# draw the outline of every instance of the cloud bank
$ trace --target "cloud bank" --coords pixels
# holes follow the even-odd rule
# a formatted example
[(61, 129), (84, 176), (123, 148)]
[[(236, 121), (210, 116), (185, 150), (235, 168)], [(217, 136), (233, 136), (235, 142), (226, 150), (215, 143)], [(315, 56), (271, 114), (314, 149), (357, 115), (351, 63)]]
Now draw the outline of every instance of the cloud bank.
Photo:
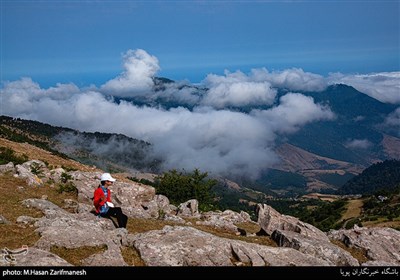
[(400, 72), (384, 72), (380, 73), (361, 75), (345, 75), (338, 73), (330, 74), (328, 79), (331, 84), (337, 83), (341, 83), (346, 84), (352, 86), (359, 91), (366, 94), (371, 97), (385, 103), (400, 104)]
[[(308, 123), (335, 119), (335, 115), (328, 106), (315, 103), (312, 98), (301, 94), (301, 91), (319, 91), (324, 89), (329, 81), (321, 76), (295, 69), (269, 73), (266, 69), (254, 69), (247, 75), (239, 71), (232, 73), (226, 71), (223, 76), (209, 74), (204, 80), (202, 85), (196, 88), (184, 82), (166, 84), (159, 88), (155, 85), (154, 78), (160, 68), (157, 59), (143, 50), (129, 50), (123, 56), (123, 72), (100, 87), (81, 89), (72, 84), (58, 84), (54, 87), (43, 89), (29, 78), (4, 83), (0, 93), (2, 102), (0, 114), (29, 119), (89, 132), (121, 133), (154, 144), (154, 151), (165, 160), (163, 168), (167, 170), (172, 168), (189, 170), (196, 168), (214, 175), (233, 176), (247, 176), (255, 178), (264, 170), (276, 164), (279, 159), (273, 150), (276, 138), (295, 132)], [(155, 101), (154, 106), (138, 106), (126, 101), (114, 102), (114, 97), (142, 98)], [(162, 98), (178, 104), (167, 109), (156, 104), (157, 98)], [(387, 119), (388, 125), (398, 125), (400, 110)], [(365, 146), (364, 140), (355, 140), (348, 145), (357, 146)], [(285, 88), (287, 93), (277, 98), (277, 87)], [(250, 110), (245, 111), (240, 109), (245, 107)]]

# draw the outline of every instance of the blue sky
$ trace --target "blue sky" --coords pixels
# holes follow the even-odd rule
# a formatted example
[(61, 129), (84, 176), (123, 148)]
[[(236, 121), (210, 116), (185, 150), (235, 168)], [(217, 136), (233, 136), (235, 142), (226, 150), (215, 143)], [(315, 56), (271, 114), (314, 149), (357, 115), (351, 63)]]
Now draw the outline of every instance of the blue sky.
[[(256, 178), (263, 170), (280, 163), (275, 151), (276, 141), (297, 132), (310, 122), (335, 122), (337, 115), (327, 104), (320, 104), (300, 92), (319, 92), (333, 84), (344, 83), (381, 102), (400, 105), (400, 66), (399, 1), (158, 1), (0, 1), (1, 5), (1, 60), (0, 115), (12, 116), (90, 132), (119, 133), (154, 144), (155, 153), (165, 159), (165, 169), (178, 168), (189, 170), (195, 168), (220, 174), (245, 174)], [(400, 106), (387, 115), (380, 125), (400, 135)], [(358, 150), (373, 147), (370, 139), (353, 136), (342, 145)], [(153, 76), (169, 78), (178, 81), (155, 90)], [(110, 96), (145, 100), (149, 106), (140, 106), (127, 102), (115, 102)], [(166, 109), (153, 103), (160, 97), (178, 106)], [(186, 87), (181, 84), (199, 83), (208, 89), (200, 95), (195, 87)], [(281, 97), (276, 93), (280, 87), (290, 91)], [(231, 108), (246, 108), (243, 113)], [(369, 116), (358, 116), (354, 122)]]
[(131, 49), (142, 49), (159, 60), (160, 69), (156, 75), (178, 80), (188, 80), (195, 83), (202, 81), (210, 73), (223, 74), (224, 68), (232, 72), (239, 70), (246, 73), (252, 69), (264, 67), (271, 71), (297, 68), (322, 75), (332, 72), (368, 74), (367, 73), (400, 70), (400, 14), (399, 1), (215, 1), (37, 1), (1, 0), (1, 82), (29, 77), (44, 87), (52, 86), (58, 83), (73, 83), (79, 86), (94, 84), (98, 86), (115, 77), (122, 71), (122, 54)]

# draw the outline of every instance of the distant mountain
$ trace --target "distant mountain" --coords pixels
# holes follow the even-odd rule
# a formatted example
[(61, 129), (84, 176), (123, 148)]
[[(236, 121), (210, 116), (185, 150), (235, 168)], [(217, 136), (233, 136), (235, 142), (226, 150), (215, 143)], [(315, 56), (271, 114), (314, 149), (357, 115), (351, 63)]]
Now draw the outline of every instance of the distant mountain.
[[(314, 102), (329, 106), (336, 115), (336, 119), (332, 121), (321, 121), (308, 124), (300, 129), (297, 133), (290, 135), (278, 146), (277, 151), (282, 159), (281, 165), (275, 168), (287, 171), (294, 172), (308, 178), (307, 190), (319, 190), (336, 189), (341, 186), (355, 175), (359, 174), (362, 170), (377, 162), (389, 159), (400, 159), (400, 139), (397, 132), (385, 129), (382, 124), (387, 116), (398, 107), (394, 105), (383, 103), (366, 95), (347, 85), (333, 85), (321, 92), (301, 92), (307, 96), (312, 96)], [(283, 95), (287, 92), (281, 90), (278, 95)]]
[(369, 167), (365, 169), (362, 173), (355, 177), (350, 180), (339, 189), (338, 194), (372, 194), (378, 191), (386, 190), (388, 191), (393, 190), (400, 187), (400, 160), (385, 160), (385, 161), (376, 163)]
[[(326, 90), (319, 92), (300, 92), (301, 94), (312, 97), (315, 102), (329, 107), (337, 115), (335, 120), (313, 122), (306, 125), (293, 134), (284, 135), (276, 141), (275, 151), (281, 162), (262, 173), (258, 180), (250, 181), (246, 178), (228, 178), (255, 190), (267, 193), (272, 190), (276, 193), (301, 193), (314, 191), (333, 192), (342, 187), (349, 180), (374, 163), (392, 159), (400, 159), (400, 140), (398, 132), (386, 129), (382, 124), (387, 116), (396, 109), (395, 105), (383, 103), (364, 94), (349, 86), (340, 84), (329, 86)], [(54, 127), (38, 122), (1, 117), (0, 121), (0, 137), (13, 137), (19, 141), (28, 141), (56, 153), (60, 153), (85, 163), (95, 165), (102, 169), (121, 168), (143, 170), (156, 173), (164, 160), (158, 155), (154, 154), (152, 143), (116, 134), (79, 132), (68, 128)], [(162, 107), (167, 109), (182, 106), (190, 110), (194, 107), (189, 99), (185, 99), (177, 89), (182, 89), (192, 97), (201, 99), (207, 92), (207, 88), (178, 83), (166, 78), (154, 78), (154, 94), (127, 98), (113, 98), (114, 103), (129, 102), (138, 106)], [(268, 109), (278, 104), (251, 106), (231, 109), (246, 113), (254, 109)], [(284, 89), (278, 89), (277, 99), (289, 92)], [(30, 136), (25, 135), (24, 131), (29, 131)]]
[[(382, 144), (385, 133), (395, 137), (399, 136), (384, 130), (379, 125), (383, 123), (386, 116), (397, 108), (395, 105), (383, 103), (364, 94), (359, 92), (352, 87), (344, 85), (335, 85), (329, 87), (323, 92), (307, 92), (302, 94), (313, 97), (315, 102), (324, 104), (329, 106), (336, 115), (337, 119), (333, 121), (324, 121), (311, 123), (302, 128), (298, 133), (288, 136), (288, 142), (293, 145), (315, 154), (333, 159), (350, 162), (356, 164), (360, 164), (366, 167), (379, 160), (383, 160), (392, 157), (386, 153)], [(359, 140), (364, 142), (364, 146), (359, 146), (350, 144), (355, 140)]]
[(27, 142), (61, 156), (74, 159), (85, 164), (98, 166), (96, 167), (114, 172), (129, 170), (139, 170), (156, 172), (161, 161), (152, 151), (152, 144), (141, 140), (131, 138), (121, 134), (115, 134), (95, 132), (95, 133), (82, 132), (68, 128), (53, 126), (36, 121), (26, 120), (4, 116), (0, 116), (0, 137), (17, 142)]
[[(313, 155), (347, 163), (354, 166), (354, 175), (375, 162), (393, 158), (400, 159), (400, 139), (397, 131), (386, 129), (382, 125), (386, 117), (399, 106), (383, 103), (360, 92), (350, 86), (342, 84), (328, 86), (323, 92), (300, 92), (301, 94), (312, 97), (315, 102), (329, 107), (337, 115), (335, 120), (313, 122), (304, 126), (296, 133), (278, 139), (278, 149), (280, 154), (288, 144), (303, 150)], [(123, 98), (117, 99), (117, 103), (123, 100), (131, 102), (136, 105), (159, 106), (168, 109), (174, 107), (182, 106), (190, 110), (195, 106), (184, 101), (178, 95), (169, 95), (163, 92), (159, 95), (147, 97)], [(164, 78), (154, 78), (155, 90), (164, 90), (174, 85), (176, 89), (187, 87), (191, 94), (200, 98), (206, 94), (209, 89), (188, 85), (180, 85), (171, 80)], [(277, 104), (271, 105), (254, 105), (237, 108), (233, 107), (228, 109), (247, 113), (254, 109), (268, 109)], [(298, 166), (295, 171), (278, 165), (275, 169), (303, 174), (303, 167)], [(278, 94), (276, 100), (290, 91), (286, 89), (277, 89)], [(336, 167), (321, 168), (325, 170), (336, 170)], [(284, 156), (284, 166), (286, 166), (287, 160), (290, 156)], [(327, 187), (337, 187), (328, 183)], [(313, 159), (314, 164), (317, 159)]]

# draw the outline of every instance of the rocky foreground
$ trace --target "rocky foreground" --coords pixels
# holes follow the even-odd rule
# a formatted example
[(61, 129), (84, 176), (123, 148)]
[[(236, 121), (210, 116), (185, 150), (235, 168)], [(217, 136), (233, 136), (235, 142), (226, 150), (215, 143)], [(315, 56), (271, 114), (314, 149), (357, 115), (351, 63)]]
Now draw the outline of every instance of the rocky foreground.
[[(27, 199), (22, 202), (25, 206), (41, 210), (44, 215), (40, 218), (21, 216), (16, 221), (22, 226), (32, 226), (40, 234), (40, 238), (33, 247), (14, 257), (17, 261), (13, 262), (6, 258), (0, 260), (0, 266), (73, 266), (65, 260), (49, 251), (53, 245), (69, 248), (78, 248), (84, 246), (107, 246), (104, 252), (95, 254), (83, 260), (82, 265), (93, 266), (128, 266), (121, 254), (121, 246), (136, 248), (146, 266), (400, 266), (400, 232), (391, 228), (355, 228), (348, 230), (332, 230), (326, 233), (311, 225), (303, 222), (294, 217), (282, 215), (268, 205), (262, 204), (257, 205), (258, 222), (254, 223), (246, 212), (239, 213), (232, 211), (199, 213), (196, 200), (190, 200), (176, 207), (170, 204), (168, 198), (162, 195), (156, 195), (153, 187), (133, 182), (118, 180), (112, 188), (114, 205), (121, 207), (130, 218), (159, 219), (169, 221), (173, 224), (162, 229), (133, 234), (124, 229), (115, 228), (111, 220), (97, 217), (93, 214), (92, 198), (94, 190), (99, 182), (100, 172), (67, 171), (60, 168), (49, 170), (42, 161), (32, 160), (20, 165), (9, 164), (0, 166), (0, 177), (7, 173), (11, 173), (16, 177), (24, 179), (32, 187), (39, 186), (50, 182), (56, 184), (62, 180), (62, 174), (68, 174), (78, 190), (78, 201), (66, 200), (63, 209), (46, 199)], [(268, 235), (276, 242), (277, 246), (268, 246), (220, 237), (192, 227), (193, 223), (209, 226), (241, 235), (250, 235), (237, 225), (244, 223), (255, 224), (261, 228), (260, 233)], [(345, 248), (355, 248), (365, 251), (366, 261), (361, 262), (355, 258), (346, 250), (336, 245), (343, 242)], [(39, 165), (41, 172), (39, 177), (31, 171), (37, 169)], [(5, 220), (0, 214), (0, 223)], [(67, 207), (74, 211), (66, 211)]]

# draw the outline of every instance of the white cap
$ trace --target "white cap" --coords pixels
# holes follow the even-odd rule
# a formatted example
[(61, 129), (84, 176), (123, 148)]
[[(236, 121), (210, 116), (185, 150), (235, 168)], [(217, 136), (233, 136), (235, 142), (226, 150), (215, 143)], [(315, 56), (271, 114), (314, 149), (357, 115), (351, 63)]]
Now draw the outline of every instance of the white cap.
[(99, 180), (104, 181), (109, 181), (114, 182), (117, 180), (111, 176), (110, 173), (104, 173), (101, 175), (101, 179)]

